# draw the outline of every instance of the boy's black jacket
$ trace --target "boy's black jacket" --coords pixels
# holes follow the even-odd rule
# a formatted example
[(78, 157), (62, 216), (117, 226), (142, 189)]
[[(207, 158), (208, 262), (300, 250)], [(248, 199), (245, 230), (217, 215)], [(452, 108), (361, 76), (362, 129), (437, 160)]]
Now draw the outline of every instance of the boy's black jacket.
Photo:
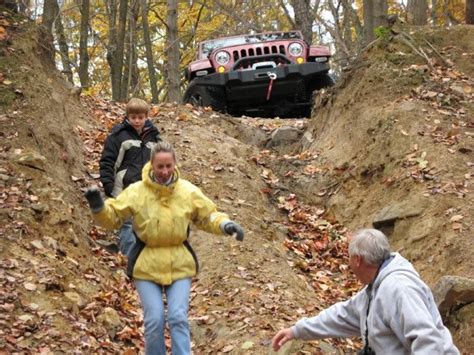
[(126, 118), (123, 122), (113, 127), (112, 131), (105, 141), (104, 147), (99, 165), (100, 179), (104, 188), (105, 196), (114, 197), (129, 185), (137, 181), (141, 180), (141, 174), (143, 166), (150, 160), (150, 153), (151, 149), (155, 143), (161, 140), (158, 129), (153, 125), (151, 121), (147, 120), (141, 135), (131, 126)]

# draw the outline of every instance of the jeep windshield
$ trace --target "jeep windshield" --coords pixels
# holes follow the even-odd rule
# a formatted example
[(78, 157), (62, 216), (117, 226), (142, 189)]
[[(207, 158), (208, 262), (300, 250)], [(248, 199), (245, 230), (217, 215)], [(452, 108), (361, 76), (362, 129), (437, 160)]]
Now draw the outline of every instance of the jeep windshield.
[(251, 35), (236, 36), (224, 38), (202, 42), (202, 53), (204, 57), (208, 57), (213, 50), (225, 47), (229, 47), (241, 45), (260, 43), (272, 41), (284, 40), (293, 39), (302, 39), (301, 33), (297, 32), (275, 32), (271, 33), (267, 33)]

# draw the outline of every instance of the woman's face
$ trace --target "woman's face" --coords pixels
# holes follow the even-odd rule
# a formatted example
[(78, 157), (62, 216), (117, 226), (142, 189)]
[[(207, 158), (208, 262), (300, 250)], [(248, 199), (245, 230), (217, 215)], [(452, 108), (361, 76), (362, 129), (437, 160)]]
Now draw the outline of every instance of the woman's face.
[(176, 163), (172, 153), (166, 152), (160, 152), (155, 154), (151, 163), (154, 174), (156, 179), (159, 183), (163, 184), (169, 181), (174, 172)]

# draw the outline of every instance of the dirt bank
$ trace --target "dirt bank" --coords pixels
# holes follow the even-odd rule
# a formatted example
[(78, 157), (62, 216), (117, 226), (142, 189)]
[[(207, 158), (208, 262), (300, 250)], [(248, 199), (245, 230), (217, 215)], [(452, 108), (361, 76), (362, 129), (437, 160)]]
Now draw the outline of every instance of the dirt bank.
[[(266, 120), (233, 118), (186, 106), (165, 104), (153, 107), (152, 116), (165, 138), (176, 146), (183, 176), (193, 182), (246, 229), (246, 240), (242, 243), (193, 230), (191, 240), (201, 262), (201, 271), (194, 283), (190, 313), (194, 353), (268, 353), (270, 340), (276, 330), (350, 295), (359, 287), (347, 268), (346, 228), (370, 224), (383, 207), (401, 204), (397, 209), (412, 213), (385, 225), (395, 247), (411, 259), (431, 285), (443, 274), (472, 275), (472, 253), (458, 253), (472, 248), (472, 211), (467, 202), (473, 197), (469, 184), (472, 174), (472, 90), (471, 48), (463, 31), (444, 34), (434, 31), (427, 38), (453, 64), (426, 69), (426, 60), (409, 52), (409, 48), (398, 42), (374, 48), (360, 65), (332, 93), (318, 97), (318, 108), (311, 120)], [(86, 187), (97, 183), (98, 161), (104, 139), (111, 126), (123, 118), (123, 106), (96, 98), (80, 98), (55, 70), (41, 41), (43, 34), (34, 24), (6, 17), (8, 38), (0, 43), (0, 82), (2, 134), (0, 184), (1, 223), (0, 306), (0, 349), (10, 352), (99, 352), (135, 354), (143, 350), (142, 316), (134, 287), (124, 275), (125, 258), (108, 252), (105, 246), (114, 241), (113, 235), (94, 227), (82, 194)], [(361, 345), (356, 339), (289, 344), (285, 352), (328, 353), (351, 351)], [(289, 145), (267, 148), (271, 133), (284, 125), (296, 129), (303, 138)], [(462, 335), (471, 330), (453, 322), (452, 327), (462, 348), (469, 349), (470, 343)], [(456, 47), (449, 44), (449, 38), (466, 38)]]

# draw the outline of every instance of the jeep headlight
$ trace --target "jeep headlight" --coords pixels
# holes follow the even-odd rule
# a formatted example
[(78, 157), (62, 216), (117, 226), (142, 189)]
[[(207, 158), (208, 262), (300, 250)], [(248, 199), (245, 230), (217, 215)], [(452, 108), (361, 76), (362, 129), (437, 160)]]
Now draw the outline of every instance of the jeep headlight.
[(220, 65), (225, 65), (229, 62), (230, 58), (230, 54), (228, 52), (224, 51), (218, 51), (215, 56), (216, 62)]
[(301, 55), (303, 51), (303, 47), (300, 43), (294, 42), (295, 43), (291, 43), (288, 47), (288, 50), (291, 55), (296, 57)]

